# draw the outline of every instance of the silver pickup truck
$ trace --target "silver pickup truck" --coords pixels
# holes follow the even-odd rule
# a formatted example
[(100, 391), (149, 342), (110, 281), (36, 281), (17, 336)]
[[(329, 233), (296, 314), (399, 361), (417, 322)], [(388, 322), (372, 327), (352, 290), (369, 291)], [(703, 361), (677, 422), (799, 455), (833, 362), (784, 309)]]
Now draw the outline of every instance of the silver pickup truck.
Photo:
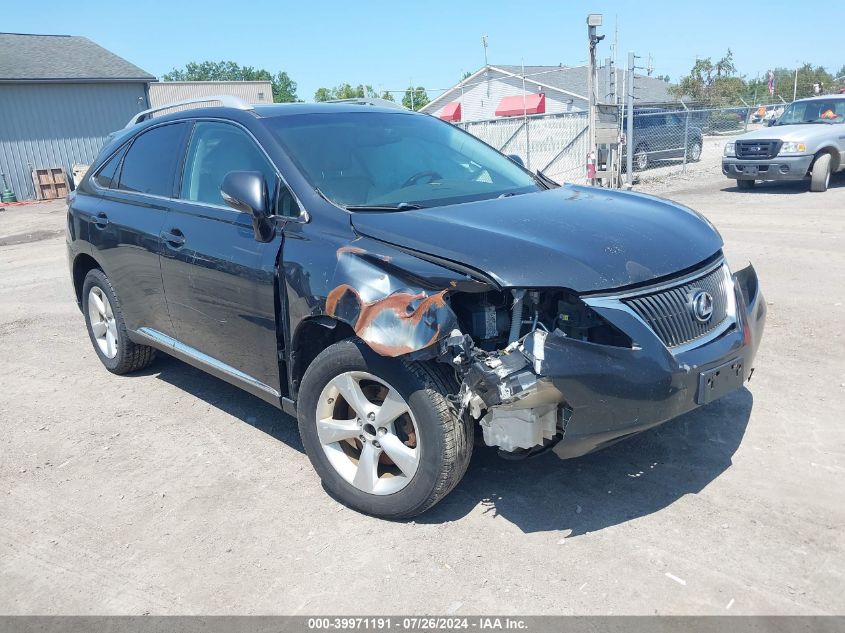
[(787, 106), (782, 115), (775, 121), (771, 121), (768, 127), (749, 132), (726, 144), (722, 161), (722, 171), (729, 178), (737, 180), (737, 186), (741, 189), (752, 188), (757, 180), (801, 180), (810, 175), (810, 191), (822, 192), (827, 190), (831, 174), (845, 168), (845, 95), (829, 95), (798, 100)]

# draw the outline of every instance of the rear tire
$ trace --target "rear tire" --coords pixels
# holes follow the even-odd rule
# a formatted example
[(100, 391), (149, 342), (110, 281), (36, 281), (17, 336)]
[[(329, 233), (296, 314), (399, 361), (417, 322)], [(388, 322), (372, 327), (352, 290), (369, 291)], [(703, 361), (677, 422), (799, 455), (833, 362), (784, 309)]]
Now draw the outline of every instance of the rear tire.
[(828, 189), (831, 172), (831, 154), (823, 153), (814, 162), (811, 175), (810, 192), (824, 192)]
[[(370, 515), (393, 520), (413, 517), (432, 507), (454, 488), (464, 475), (472, 454), (472, 421), (459, 419), (445, 396), (458, 390), (446, 367), (379, 356), (357, 338), (333, 344), (318, 355), (305, 372), (298, 398), (298, 424), (305, 451), (329, 494), (348, 507)], [(385, 424), (380, 421), (390, 419), (387, 402), (397, 411), (406, 411)], [(369, 461), (375, 468), (358, 473)]]
[(754, 180), (737, 180), (737, 187), (741, 190), (749, 190), (753, 188), (756, 184)]
[(102, 364), (113, 374), (125, 374), (142, 369), (150, 365), (155, 357), (155, 350), (150, 347), (133, 343), (128, 336), (120, 302), (107, 276), (100, 269), (92, 269), (85, 277), (82, 292), (82, 305), (90, 340)]

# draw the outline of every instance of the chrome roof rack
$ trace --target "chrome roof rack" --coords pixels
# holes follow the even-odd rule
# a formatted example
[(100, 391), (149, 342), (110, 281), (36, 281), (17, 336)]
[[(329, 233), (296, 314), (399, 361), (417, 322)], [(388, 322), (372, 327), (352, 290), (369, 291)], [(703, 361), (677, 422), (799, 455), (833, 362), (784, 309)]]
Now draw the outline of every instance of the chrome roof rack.
[(215, 95), (213, 96), (195, 97), (166, 104), (145, 110), (138, 113), (130, 119), (125, 128), (131, 127), (144, 120), (153, 113), (164, 110), (185, 105), (200, 103), (220, 102), (223, 107), (228, 107), (243, 110), (252, 110), (254, 107), (239, 97), (228, 95)]
[(330, 100), (327, 102), (334, 103), (348, 103), (362, 105), (370, 105), (397, 109), (408, 110), (403, 105), (386, 99), (371, 97), (362, 97), (360, 98), (338, 99)]

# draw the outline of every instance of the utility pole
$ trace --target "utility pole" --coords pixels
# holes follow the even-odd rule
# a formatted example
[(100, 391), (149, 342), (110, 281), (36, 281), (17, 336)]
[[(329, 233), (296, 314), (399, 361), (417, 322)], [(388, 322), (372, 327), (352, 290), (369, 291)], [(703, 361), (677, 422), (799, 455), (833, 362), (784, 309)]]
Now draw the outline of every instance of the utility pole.
[(613, 94), (617, 101), (619, 97), (618, 84), (618, 78), (615, 71), (617, 66), (618, 56), (617, 54), (618, 50), (618, 14), (614, 18), (614, 33), (613, 56), (612, 54), (614, 72), (613, 75)]
[(627, 150), (626, 159), (626, 169), (627, 181), (629, 185), (633, 183), (633, 135), (634, 95), (633, 96), (634, 85), (635, 53), (629, 52), (628, 56), (627, 77), (627, 90), (626, 99), (627, 105), (626, 109), (627, 113), (626, 128), (626, 146)]
[(483, 34), (481, 39), (483, 48), (485, 64), (485, 74), (487, 98), (490, 96), (490, 77), (488, 59), (487, 54), (488, 42), (488, 38), (487, 34)]
[(797, 84), (798, 72), (798, 68), (796, 67), (794, 78), (794, 80), (793, 101), (795, 101), (797, 97)]
[(531, 166), (530, 139), (529, 132), (529, 124), (527, 116), (526, 94), (525, 79), (525, 75), (524, 58), (522, 61), (522, 88), (523, 110), (523, 123), (525, 131), (526, 147), (526, 168), (530, 170)]
[[(602, 25), (602, 14), (591, 14), (587, 16), (588, 34), (588, 47), (589, 51), (588, 62), (588, 113), (589, 137), (588, 152), (588, 177), (592, 184), (595, 184), (596, 147), (596, 85), (597, 81), (596, 70), (596, 45), (605, 37), (597, 35), (596, 28)], [(592, 176), (590, 167), (592, 163)]]

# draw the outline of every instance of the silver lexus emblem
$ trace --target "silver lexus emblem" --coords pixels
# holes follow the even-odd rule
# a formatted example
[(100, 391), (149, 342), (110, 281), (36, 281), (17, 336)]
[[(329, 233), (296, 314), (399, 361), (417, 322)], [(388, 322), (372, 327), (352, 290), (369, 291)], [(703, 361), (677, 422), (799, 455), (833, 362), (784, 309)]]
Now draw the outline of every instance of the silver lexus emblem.
[(690, 302), (690, 306), (693, 316), (699, 321), (703, 323), (709, 321), (713, 313), (713, 297), (707, 292), (703, 290), (697, 290), (692, 293)]

